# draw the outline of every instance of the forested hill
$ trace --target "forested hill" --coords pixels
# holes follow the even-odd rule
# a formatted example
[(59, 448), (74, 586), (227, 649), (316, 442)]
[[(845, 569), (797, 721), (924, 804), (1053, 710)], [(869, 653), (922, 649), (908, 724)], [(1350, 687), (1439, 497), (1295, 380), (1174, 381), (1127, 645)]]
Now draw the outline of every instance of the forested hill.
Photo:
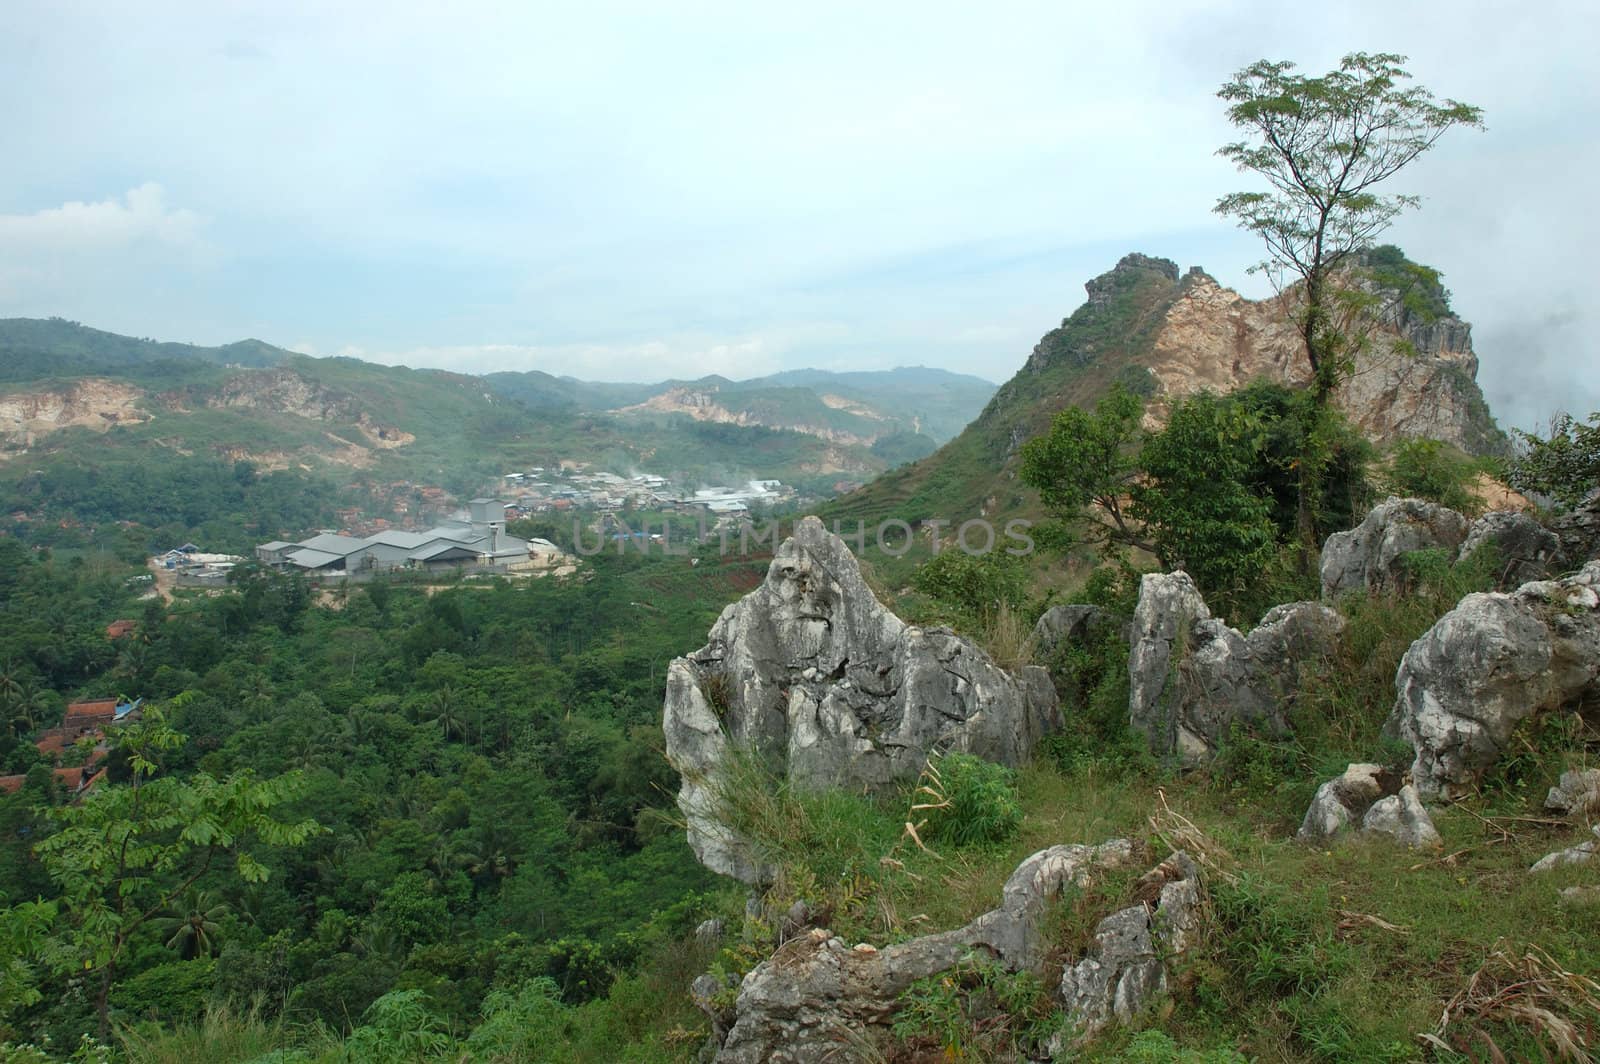
[(0, 383), (103, 374), (149, 374), (151, 367), (195, 362), (256, 368), (279, 365), (292, 356), (291, 352), (252, 338), (216, 347), (129, 337), (92, 328), (61, 318), (34, 319), (16, 318), (0, 320)]

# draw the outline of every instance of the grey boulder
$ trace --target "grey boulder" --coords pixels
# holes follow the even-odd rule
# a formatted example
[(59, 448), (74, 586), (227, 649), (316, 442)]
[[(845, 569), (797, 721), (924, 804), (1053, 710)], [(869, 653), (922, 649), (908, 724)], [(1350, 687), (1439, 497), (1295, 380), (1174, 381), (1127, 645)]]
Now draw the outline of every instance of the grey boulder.
[(1545, 803), (1546, 810), (1567, 815), (1584, 816), (1600, 811), (1600, 769), (1565, 771), (1559, 779), (1557, 785), (1549, 789)]
[(1408, 648), (1396, 675), (1397, 698), (1387, 728), (1411, 744), (1416, 756), (1410, 773), (1423, 797), (1458, 797), (1472, 789), (1501, 755), (1518, 724), (1535, 714), (1579, 703), (1600, 693), (1600, 562), (1590, 562), (1581, 572), (1562, 580), (1529, 582), (1512, 593), (1471, 593)]
[(1540, 873), (1566, 866), (1591, 863), (1600, 853), (1600, 824), (1595, 824), (1592, 829), (1596, 839), (1581, 843), (1567, 849), (1553, 852), (1540, 859), (1530, 869), (1530, 873)]
[(1564, 556), (1560, 539), (1532, 517), (1519, 511), (1503, 510), (1485, 514), (1474, 521), (1458, 552), (1461, 559), (1469, 558), (1482, 548), (1489, 547), (1495, 551), (1498, 561), (1497, 584), (1502, 587), (1515, 587), (1532, 580), (1542, 579), (1559, 570)]
[(1357, 763), (1348, 766), (1342, 775), (1324, 783), (1317, 790), (1296, 836), (1301, 842), (1318, 843), (1341, 833), (1358, 823), (1363, 830), (1388, 836), (1410, 848), (1429, 848), (1439, 845), (1441, 840), (1415, 788), (1409, 784), (1403, 785), (1400, 775), (1375, 764)]
[(1129, 664), (1129, 719), (1131, 727), (1145, 736), (1153, 753), (1191, 767), (1211, 758), (1236, 721), (1281, 734), (1287, 727), (1285, 715), (1302, 662), (1331, 653), (1345, 624), (1337, 612), (1319, 603), (1301, 602), (1273, 607), (1247, 636), (1213, 617), (1191, 578), (1182, 571), (1144, 575), (1131, 628)]
[(690, 845), (705, 866), (748, 882), (764, 882), (772, 872), (762, 855), (727, 825), (723, 802), (734, 759), (748, 756), (799, 788), (879, 788), (918, 777), (930, 753), (955, 750), (1012, 766), (1022, 763), (1040, 738), (1060, 727), (1060, 705), (1046, 670), (1032, 666), (1008, 673), (979, 648), (947, 629), (909, 626), (876, 600), (847, 546), (814, 516), (797, 522), (792, 536), (777, 549), (763, 585), (722, 611), (705, 647), (668, 665), (663, 723), (667, 758), (682, 778), (678, 804), (686, 819)]
[(1402, 845), (1414, 849), (1436, 848), (1442, 844), (1442, 840), (1422, 803), (1415, 787), (1407, 783), (1398, 793), (1379, 799), (1366, 812), (1362, 824), (1364, 830), (1391, 837)]
[(1462, 514), (1441, 505), (1414, 498), (1390, 498), (1373, 509), (1355, 529), (1330, 535), (1323, 546), (1320, 567), (1323, 598), (1330, 599), (1349, 592), (1388, 590), (1404, 585), (1404, 555), (1424, 549), (1443, 549), (1454, 559), (1469, 533), (1469, 522)]

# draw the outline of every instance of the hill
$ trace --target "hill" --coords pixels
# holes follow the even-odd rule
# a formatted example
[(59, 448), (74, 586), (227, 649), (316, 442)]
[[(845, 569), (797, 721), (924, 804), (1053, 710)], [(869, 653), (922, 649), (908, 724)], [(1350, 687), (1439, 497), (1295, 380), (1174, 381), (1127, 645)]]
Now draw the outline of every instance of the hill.
[[(775, 478), (813, 495), (830, 494), (840, 480), (860, 481), (935, 449), (931, 425), (943, 432), (978, 409), (993, 389), (985, 382), (930, 370), (898, 370), (877, 374), (805, 373), (803, 383), (718, 379), (645, 385), (595, 384), (537, 373), (478, 376), (373, 364), (350, 358), (313, 358), (252, 340), (211, 348), (126, 337), (58, 319), (11, 319), (0, 325), (0, 509), (31, 528), (124, 521), (178, 535), (211, 522), (210, 536), (232, 539), (244, 524), (265, 535), (336, 524), (337, 509), (393, 516), (409, 494), (427, 485), (472, 494), (507, 470), (574, 463), (619, 473), (654, 471), (686, 487)], [(269, 502), (233, 497), (259, 492), (261, 474), (275, 475)]]
[(678, 413), (698, 420), (792, 430), (834, 441), (868, 446), (897, 436), (922, 438), (927, 452), (957, 434), (994, 393), (994, 384), (976, 377), (923, 367), (900, 367), (887, 371), (847, 372), (801, 369), (736, 382), (716, 375), (692, 380), (670, 380), (654, 384), (594, 383), (537, 372), (487, 374), (486, 379), (497, 392), (522, 401), (532, 409), (610, 412), (641, 418)]
[[(890, 472), (834, 504), (832, 513), (873, 523), (890, 517), (911, 521), (1029, 513), (1037, 506), (1036, 496), (1016, 478), (1021, 442), (1046, 430), (1054, 414), (1069, 406), (1090, 407), (1117, 382), (1146, 398), (1158, 420), (1171, 400), (1204, 389), (1227, 392), (1259, 378), (1300, 385), (1310, 376), (1284, 299), (1248, 300), (1195, 267), (1182, 276), (1173, 261), (1134, 253), (1085, 285), (1088, 300), (1038, 342), (1023, 368), (1002, 386), (970, 425), (932, 456)], [(1507, 444), (1476, 385), (1477, 358), (1471, 347), (1470, 325), (1451, 314), (1446, 293), (1428, 291), (1432, 307), (1398, 305), (1387, 314), (1335, 402), (1368, 437), (1383, 444), (1407, 437), (1438, 438), (1471, 454), (1502, 454)], [(1396, 249), (1384, 249), (1365, 282), (1382, 290), (1390, 281)]]

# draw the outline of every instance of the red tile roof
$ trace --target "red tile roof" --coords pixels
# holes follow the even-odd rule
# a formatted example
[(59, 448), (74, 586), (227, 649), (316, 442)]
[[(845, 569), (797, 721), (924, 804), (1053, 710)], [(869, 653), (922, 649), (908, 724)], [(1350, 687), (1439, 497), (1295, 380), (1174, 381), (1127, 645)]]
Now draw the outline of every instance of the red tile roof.
[(108, 639), (117, 639), (129, 635), (135, 630), (137, 622), (132, 620), (118, 619), (106, 627), (106, 635)]
[(79, 719), (104, 717), (110, 719), (113, 715), (119, 700), (109, 699), (86, 701), (69, 704), (66, 710), (65, 719), (70, 722), (75, 718)]

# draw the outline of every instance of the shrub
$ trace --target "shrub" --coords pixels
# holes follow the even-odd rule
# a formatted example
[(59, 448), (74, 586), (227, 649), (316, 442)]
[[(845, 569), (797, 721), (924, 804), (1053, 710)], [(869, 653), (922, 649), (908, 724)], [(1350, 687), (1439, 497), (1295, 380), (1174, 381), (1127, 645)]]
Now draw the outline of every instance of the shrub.
[(1561, 506), (1575, 506), (1600, 484), (1600, 413), (1593, 413), (1586, 424), (1563, 413), (1553, 420), (1548, 438), (1516, 430), (1519, 452), (1511, 464), (1508, 477), (1510, 484), (1518, 490), (1551, 497)]
[(930, 839), (948, 842), (958, 847), (1002, 842), (1014, 836), (1020, 827), (1023, 814), (1013, 772), (1005, 767), (967, 754), (954, 753), (930, 760), (917, 794), (922, 799), (913, 805), (913, 812), (925, 815), (927, 826), (921, 833)]
[(1391, 489), (1397, 494), (1422, 498), (1469, 514), (1481, 509), (1481, 503), (1470, 489), (1479, 468), (1477, 462), (1441, 441), (1414, 437), (1398, 443), (1393, 450), (1387, 478)]

